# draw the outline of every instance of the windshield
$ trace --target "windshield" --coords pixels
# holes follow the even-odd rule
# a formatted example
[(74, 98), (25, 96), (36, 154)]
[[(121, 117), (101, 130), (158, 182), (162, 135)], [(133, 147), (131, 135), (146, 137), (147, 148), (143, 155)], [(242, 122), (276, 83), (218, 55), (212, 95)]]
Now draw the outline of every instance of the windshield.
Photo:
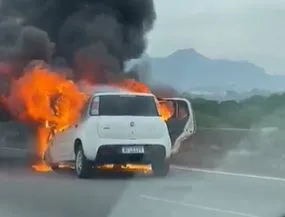
[(155, 97), (149, 96), (126, 95), (106, 95), (104, 96), (100, 96), (99, 107), (99, 115), (106, 116), (159, 116), (159, 115), (154, 98)]

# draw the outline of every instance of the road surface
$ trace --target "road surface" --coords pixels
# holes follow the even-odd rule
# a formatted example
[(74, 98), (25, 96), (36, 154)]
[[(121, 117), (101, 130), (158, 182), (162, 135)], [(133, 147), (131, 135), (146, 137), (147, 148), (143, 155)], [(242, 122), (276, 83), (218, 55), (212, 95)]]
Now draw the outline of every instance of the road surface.
[(90, 180), (78, 180), (71, 171), (63, 171), (59, 173), (51, 172), (42, 174), (34, 172), (29, 168), (15, 164), (11, 166), (2, 164), (0, 168), (0, 216), (7, 217), (108, 217), (187, 217), (191, 216), (204, 217), (269, 217), (282, 216), (285, 212), (285, 179), (259, 176), (252, 176), (243, 174), (225, 173), (197, 169), (177, 168), (172, 168), (169, 177), (164, 179), (142, 176), (137, 176), (130, 178), (107, 176)]

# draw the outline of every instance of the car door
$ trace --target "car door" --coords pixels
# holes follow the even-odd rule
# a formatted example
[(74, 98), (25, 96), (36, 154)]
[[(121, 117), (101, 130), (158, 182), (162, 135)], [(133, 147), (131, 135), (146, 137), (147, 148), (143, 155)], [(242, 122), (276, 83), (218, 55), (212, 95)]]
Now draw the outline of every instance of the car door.
[[(71, 135), (73, 134), (69, 131), (72, 131), (72, 127), (71, 127), (57, 133), (58, 134), (57, 139), (57, 144), (60, 155), (61, 162), (62, 161), (67, 161), (71, 159), (68, 159), (68, 141), (70, 140), (69, 135)], [(71, 146), (70, 144), (69, 146)]]
[(66, 160), (66, 153), (64, 145), (66, 138), (65, 138), (67, 134), (68, 130), (69, 129), (65, 129), (65, 130), (58, 132), (55, 133), (52, 137), (49, 142), (49, 148), (51, 156), (56, 162), (61, 162)]
[(196, 125), (194, 113), (191, 104), (187, 99), (181, 98), (163, 98), (159, 99), (159, 104), (163, 104), (168, 103), (169, 109), (173, 109), (172, 115), (166, 122), (169, 132), (172, 143), (172, 153), (177, 153), (179, 150), (183, 141), (184, 141), (193, 135), (196, 131)]
[(70, 161), (74, 160), (74, 142), (76, 138), (75, 138), (77, 134), (76, 133), (82, 122), (87, 118), (89, 105), (90, 100), (88, 100), (85, 104), (81, 112), (80, 119), (75, 123), (67, 129), (60, 133), (60, 146), (61, 156), (60, 156), (63, 161)]
[(58, 138), (56, 137), (59, 135), (55, 134), (55, 135), (50, 132), (51, 134), (51, 138), (49, 139), (47, 153), (51, 159), (53, 163), (56, 163), (61, 161), (61, 152)]

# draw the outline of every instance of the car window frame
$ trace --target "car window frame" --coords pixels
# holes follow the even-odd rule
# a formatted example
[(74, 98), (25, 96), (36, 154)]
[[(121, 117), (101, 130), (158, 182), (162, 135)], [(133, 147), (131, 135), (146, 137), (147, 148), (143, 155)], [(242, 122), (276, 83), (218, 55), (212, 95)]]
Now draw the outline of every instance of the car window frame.
[[(99, 95), (92, 97), (92, 99), (90, 103), (89, 110), (89, 116), (103, 116), (101, 115), (100, 114), (100, 101), (101, 97), (107, 96), (109, 95), (100, 95), (98, 96)], [(98, 111), (99, 109), (99, 111), (97, 115), (95, 115), (91, 114), (91, 108), (92, 104), (96, 97), (100, 98), (99, 99), (98, 103), (99, 103)], [(146, 97), (152, 98), (153, 102), (154, 102), (155, 110), (155, 115), (151, 116), (140, 116), (143, 117), (160, 117), (159, 109), (158, 108), (156, 103), (155, 98), (154, 96), (148, 96)], [(137, 96), (145, 97), (146, 96), (140, 95)], [(127, 96), (126, 94), (122, 94), (122, 96), (126, 95)], [(134, 95), (132, 96), (136, 96), (138, 95)], [(116, 95), (111, 95), (114, 96)], [(123, 115), (126, 116), (128, 115)], [(119, 93), (118, 95), (120, 95)]]

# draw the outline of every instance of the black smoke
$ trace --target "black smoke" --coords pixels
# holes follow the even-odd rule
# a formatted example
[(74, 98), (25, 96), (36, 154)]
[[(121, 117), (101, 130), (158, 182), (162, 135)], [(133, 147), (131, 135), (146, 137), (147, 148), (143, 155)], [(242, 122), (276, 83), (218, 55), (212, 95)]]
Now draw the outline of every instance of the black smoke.
[[(97, 82), (103, 82), (116, 76), (110, 76), (110, 74), (118, 75), (123, 78), (127, 75), (124, 72), (124, 64), (128, 60), (140, 57), (144, 51), (146, 46), (146, 34), (152, 29), (156, 16), (152, 0), (2, 0), (0, 3), (0, 97), (3, 95), (9, 95), (9, 86), (13, 79), (22, 76), (24, 70), (34, 60), (38, 60), (46, 62), (58, 72), (62, 72), (75, 80), (83, 78), (93, 79)], [(7, 113), (0, 99), (0, 119), (7, 118)]]
[(107, 71), (114, 73), (122, 73), (124, 68), (124, 63), (128, 60), (140, 57), (146, 47), (146, 34), (152, 29), (156, 16), (152, 0), (3, 0), (0, 9), (0, 61), (8, 61), (13, 62), (14, 68), (18, 73), (30, 60), (39, 59), (58, 66), (70, 67), (74, 69), (75, 78), (80, 78), (85, 73), (103, 73)]

